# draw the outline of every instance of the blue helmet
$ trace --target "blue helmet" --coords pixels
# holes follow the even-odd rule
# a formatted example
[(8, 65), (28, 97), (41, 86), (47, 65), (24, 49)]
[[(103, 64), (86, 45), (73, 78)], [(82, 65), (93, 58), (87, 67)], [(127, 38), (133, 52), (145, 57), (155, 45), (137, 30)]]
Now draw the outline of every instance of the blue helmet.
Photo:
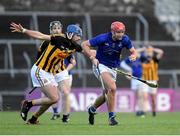
[(79, 36), (82, 36), (82, 30), (78, 25), (72, 24), (70, 25), (68, 25), (66, 33), (71, 34), (75, 35), (73, 34), (75, 34)]

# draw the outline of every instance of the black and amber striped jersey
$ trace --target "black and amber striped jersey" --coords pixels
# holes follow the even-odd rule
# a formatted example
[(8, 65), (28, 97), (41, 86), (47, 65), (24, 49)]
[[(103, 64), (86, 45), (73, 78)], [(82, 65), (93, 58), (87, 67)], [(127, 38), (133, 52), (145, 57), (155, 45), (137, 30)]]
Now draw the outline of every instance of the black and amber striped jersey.
[(153, 81), (157, 81), (159, 80), (158, 75), (158, 65), (159, 61), (156, 57), (155, 55), (153, 58), (149, 60), (147, 59), (142, 62), (142, 79), (147, 80)]
[[(63, 71), (65, 68), (64, 59), (73, 53), (77, 51), (77, 52), (81, 52), (82, 50), (81, 46), (78, 44), (61, 35), (53, 35), (55, 36), (51, 36), (51, 39), (49, 43), (46, 40), (44, 43), (44, 48), (46, 44), (48, 46), (45, 48), (44, 49), (39, 56), (38, 59), (35, 64), (41, 69), (42, 69), (48, 72), (54, 73), (55, 70), (58, 63), (60, 63), (60, 69)], [(43, 48), (43, 43), (42, 46)]]
[[(71, 55), (64, 59), (64, 61), (60, 63), (56, 66), (55, 67), (54, 75), (60, 72), (64, 69), (66, 69), (69, 64), (71, 63), (71, 59), (73, 59), (74, 58), (75, 60), (75, 57), (72, 53)], [(69, 70), (69, 75), (71, 73)]]
[(51, 41), (43, 41), (38, 49), (37, 58), (38, 59), (42, 54), (48, 46), (50, 42)]

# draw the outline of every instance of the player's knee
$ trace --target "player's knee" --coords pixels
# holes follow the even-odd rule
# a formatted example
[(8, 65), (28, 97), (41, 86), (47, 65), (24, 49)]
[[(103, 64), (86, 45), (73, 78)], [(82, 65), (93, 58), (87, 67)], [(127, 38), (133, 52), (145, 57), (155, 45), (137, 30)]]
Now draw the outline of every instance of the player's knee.
[(110, 89), (113, 94), (115, 94), (116, 90), (117, 89), (115, 85), (112, 85)]
[(144, 100), (147, 101), (148, 101), (148, 96), (144, 96)]
[(58, 102), (59, 100), (59, 96), (53, 96), (51, 100), (51, 104), (54, 104)]
[(112, 94), (111, 95), (111, 96), (115, 96), (116, 90), (116, 88), (110, 88), (112, 89), (108, 89), (108, 93)]
[(64, 97), (65, 96), (68, 96), (70, 93), (70, 89), (65, 89), (63, 92)]

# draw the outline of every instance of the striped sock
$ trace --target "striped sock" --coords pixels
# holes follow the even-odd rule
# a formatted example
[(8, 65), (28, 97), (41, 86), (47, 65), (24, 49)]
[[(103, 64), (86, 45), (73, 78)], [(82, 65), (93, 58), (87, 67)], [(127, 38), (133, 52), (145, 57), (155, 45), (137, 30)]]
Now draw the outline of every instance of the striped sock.
[(109, 112), (109, 118), (113, 117), (114, 115), (115, 117), (115, 113), (113, 112)]
[(54, 109), (53, 107), (53, 111), (54, 113), (58, 113), (58, 110), (56, 106)]
[(90, 107), (90, 112), (93, 113), (97, 112), (96, 111), (96, 108), (93, 106)]

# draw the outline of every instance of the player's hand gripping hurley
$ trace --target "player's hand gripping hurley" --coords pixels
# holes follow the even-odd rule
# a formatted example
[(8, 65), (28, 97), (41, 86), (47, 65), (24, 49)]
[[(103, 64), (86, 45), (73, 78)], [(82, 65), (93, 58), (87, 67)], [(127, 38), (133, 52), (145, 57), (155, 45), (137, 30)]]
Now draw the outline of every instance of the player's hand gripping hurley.
[(118, 73), (123, 75), (137, 80), (148, 85), (149, 86), (153, 88), (157, 88), (158, 86), (158, 84), (145, 80), (142, 79), (137, 77), (133, 76), (130, 74), (118, 69), (112, 69), (114, 70)]

